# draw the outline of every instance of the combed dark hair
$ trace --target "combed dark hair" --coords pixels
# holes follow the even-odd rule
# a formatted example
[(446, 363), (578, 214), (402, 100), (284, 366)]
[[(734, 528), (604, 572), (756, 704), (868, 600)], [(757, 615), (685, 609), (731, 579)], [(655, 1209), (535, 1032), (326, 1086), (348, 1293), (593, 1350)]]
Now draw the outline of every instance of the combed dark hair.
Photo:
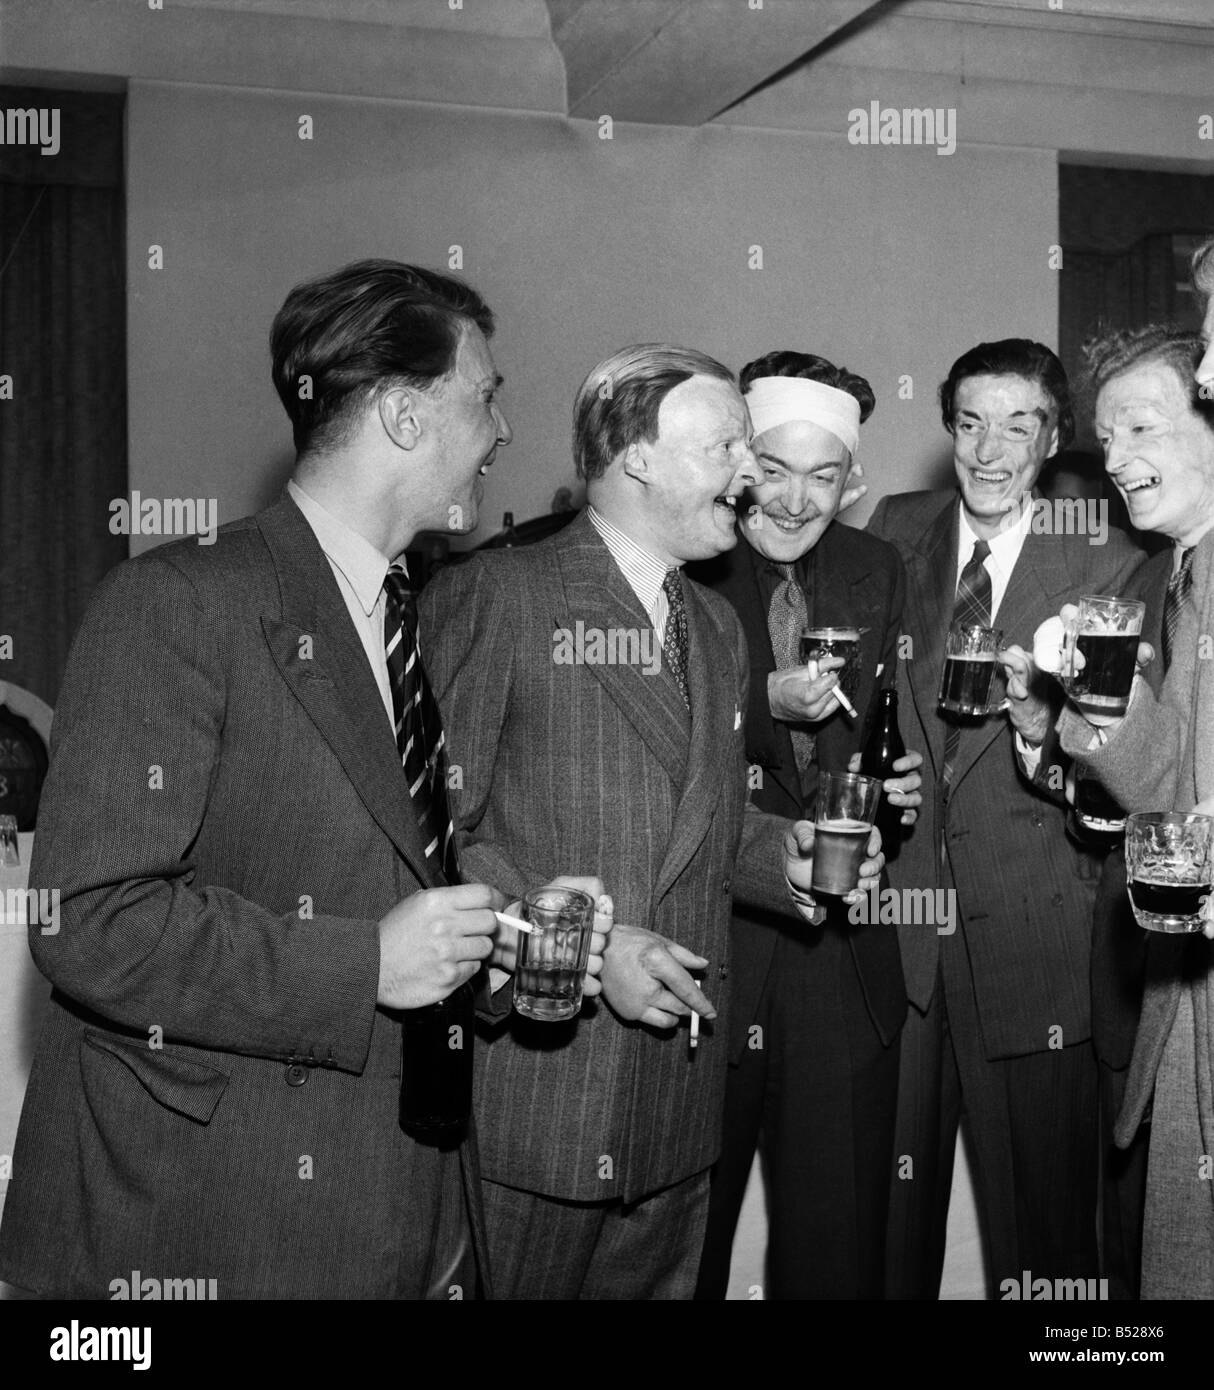
[(291, 421), (296, 452), (321, 452), (345, 441), (355, 413), (375, 392), (396, 385), (424, 387), (451, 373), (464, 327), (474, 323), (488, 338), (494, 330), (493, 314), (478, 293), (462, 281), (419, 267), (383, 259), (366, 259), (294, 286), (275, 318), (270, 335), (273, 383)]
[(591, 370), (578, 390), (573, 411), (573, 451), (578, 477), (589, 480), (601, 477), (616, 457), (633, 443), (654, 441), (658, 433), (658, 415), (662, 401), (672, 389), (694, 376), (703, 375), (734, 383), (734, 375), (719, 362), (698, 351), (666, 344), (641, 344), (622, 349)]
[(1036, 382), (1051, 400), (1057, 413), (1058, 450), (1067, 449), (1074, 437), (1074, 410), (1067, 376), (1059, 359), (1049, 348), (1035, 341), (1023, 339), (1007, 339), (977, 345), (954, 362), (946, 379), (939, 388), (939, 399), (944, 426), (950, 434), (954, 432), (955, 400), (957, 388), (962, 380), (981, 375), (1016, 375)]
[(1210, 402), (1200, 395), (1194, 371), (1205, 350), (1200, 334), (1166, 324), (1154, 323), (1132, 329), (1105, 331), (1087, 340), (1081, 348), (1086, 367), (1084, 382), (1084, 399), (1094, 407), (1096, 396), (1109, 381), (1135, 368), (1153, 363), (1165, 364), (1171, 367), (1188, 393), (1192, 407), (1214, 428), (1214, 411)]
[(876, 398), (868, 381), (844, 367), (838, 367), (820, 356), (788, 350), (769, 352), (742, 367), (739, 379), (744, 395), (755, 380), (768, 377), (793, 377), (816, 381), (852, 395), (859, 403), (861, 424), (867, 420), (875, 408)]

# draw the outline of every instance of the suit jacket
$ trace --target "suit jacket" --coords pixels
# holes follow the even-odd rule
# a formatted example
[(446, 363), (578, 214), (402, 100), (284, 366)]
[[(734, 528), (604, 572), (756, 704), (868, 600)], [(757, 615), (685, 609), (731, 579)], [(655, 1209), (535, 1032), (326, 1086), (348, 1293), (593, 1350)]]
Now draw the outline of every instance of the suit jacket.
[[(953, 889), (968, 951), (987, 1058), (996, 1059), (1048, 1050), (1060, 1035), (1065, 1046), (1090, 1037), (1090, 947), (1092, 912), (1101, 856), (1068, 838), (1062, 795), (1052, 799), (1021, 775), (1009, 720), (999, 715), (963, 727), (947, 808), (939, 792), (947, 725), (937, 709), (945, 640), (955, 603), (959, 499), (953, 490), (904, 494), (882, 500), (870, 521), (870, 530), (897, 545), (907, 572), (906, 630), (911, 651), (900, 672), (917, 728), (904, 735), (908, 744), (924, 748), (935, 786), (890, 872), (894, 887)], [(1029, 532), (995, 620), (1005, 639), (1031, 649), (1035, 628), (1076, 593), (1117, 591), (1141, 561), (1141, 554), (1121, 532), (1110, 529), (1105, 545), (1088, 544), (1086, 538)], [(922, 1011), (929, 1006), (937, 975), (940, 941), (935, 929), (906, 924), (898, 929), (909, 998)], [(943, 866), (937, 852), (938, 834), (949, 850)]]
[(447, 1297), (428, 1261), (434, 1233), (463, 1214), (439, 1200), (459, 1157), (415, 1144), (397, 1126), (402, 1047), (399, 1018), (376, 1008), (379, 960), (377, 918), (405, 895), (443, 883), (426, 861), (382, 699), (326, 558), (296, 505), (289, 500), (222, 528), (213, 547), (182, 540), (117, 566), (100, 585), (73, 645), (58, 711), (29, 884), (61, 892), (59, 933), (29, 932), (35, 961), (55, 987), (26, 1093), (0, 1242), (0, 1276), (28, 1288), (105, 1298), (110, 1280), (138, 1270), (155, 1277), (214, 1277), (221, 1297)]
[[(1127, 891), (1124, 846), (1120, 843), (1107, 854), (1098, 889), (1093, 925), (1092, 956), (1092, 1036), (1098, 1059), (1119, 1071), (1130, 1064), (1141, 1009), (1148, 937), (1135, 920)], [(1170, 548), (1149, 556), (1125, 588), (1123, 597), (1140, 599), (1146, 606), (1141, 640), (1151, 643), (1159, 658), (1144, 673), (1154, 693), (1158, 694), (1163, 682), (1161, 637), (1163, 606), (1172, 564), (1172, 552)]]
[(423, 593), (420, 608), (431, 674), (449, 736), (451, 761), (463, 776), (452, 797), (465, 869), (520, 895), (561, 873), (600, 874), (614, 902), (617, 921), (649, 927), (710, 960), (703, 987), (720, 1012), (692, 1052), (685, 1028), (660, 1031), (621, 1022), (606, 1006), (589, 1000), (568, 1024), (535, 1023), (515, 1016), (478, 1046), (476, 1080), (483, 1174), (498, 1182), (560, 1199), (636, 1199), (709, 1167), (719, 1153), (729, 1010), (729, 919), (732, 894), (776, 908), (786, 902), (780, 843), (788, 823), (746, 808), (743, 711), (746, 707), (746, 640), (728, 603), (687, 580), (691, 721), (666, 663), (647, 674), (640, 664), (566, 663), (555, 658), (559, 632), (654, 634), (649, 618), (585, 513), (557, 536), (530, 547), (486, 553), (441, 574)]
[[(833, 521), (816, 544), (809, 616), (810, 625), (861, 626), (859, 692), (854, 702), (861, 717), (855, 725), (839, 708), (816, 728), (816, 767), (845, 772), (851, 755), (861, 747), (875, 708), (879, 665), (893, 678), (905, 590), (904, 570), (895, 548), (855, 529)], [(787, 724), (772, 718), (767, 691), (767, 678), (776, 668), (758, 570), (767, 561), (748, 543), (740, 527), (738, 546), (714, 560), (689, 567), (693, 575), (730, 601), (747, 636), (750, 681), (745, 723), (746, 756), (750, 767), (761, 769), (762, 783), (751, 790), (751, 800), (759, 809), (791, 819), (802, 815), (802, 788)], [(731, 1060), (737, 1061), (748, 1044), (748, 1025), (755, 1017), (769, 971), (779, 928), (806, 932), (802, 918), (775, 917), (739, 906), (734, 912), (734, 951)], [(873, 1025), (886, 1045), (898, 1034), (905, 1016), (906, 998), (896, 934), (879, 923), (839, 928), (832, 923), (823, 930), (844, 932)]]
[[(1180, 614), (1170, 667), (1157, 699), (1145, 682), (1137, 682), (1127, 715), (1104, 747), (1088, 752), (1092, 728), (1072, 711), (1065, 711), (1060, 722), (1063, 746), (1090, 766), (1129, 811), (1188, 809), (1214, 794), (1214, 676), (1208, 648), (1214, 630), (1214, 531), (1199, 541), (1192, 560), (1192, 595)], [(1174, 938), (1151, 933), (1147, 946), (1146, 986), (1122, 1111), (1115, 1130), (1118, 1144), (1130, 1145), (1152, 1097), (1164, 1047), (1174, 1021), (1182, 988), (1191, 988), (1195, 1016), (1199, 1115), (1205, 1152), (1214, 1152), (1214, 944), (1202, 936)]]

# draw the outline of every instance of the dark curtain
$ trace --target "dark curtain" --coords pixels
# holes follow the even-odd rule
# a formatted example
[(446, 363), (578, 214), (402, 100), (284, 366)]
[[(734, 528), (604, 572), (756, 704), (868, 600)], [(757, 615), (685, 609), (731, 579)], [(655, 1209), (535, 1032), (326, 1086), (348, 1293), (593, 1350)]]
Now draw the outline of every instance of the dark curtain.
[(0, 121), (8, 108), (60, 110), (60, 150), (44, 156), (37, 145), (0, 145), (0, 374), (12, 377), (12, 399), (0, 400), (0, 633), (12, 637), (12, 659), (0, 662), (0, 679), (26, 687), (53, 705), (74, 631), (99, 579), (127, 554), (127, 538), (109, 534), (110, 501), (126, 495), (127, 477), (123, 167), (123, 96), (0, 87)]

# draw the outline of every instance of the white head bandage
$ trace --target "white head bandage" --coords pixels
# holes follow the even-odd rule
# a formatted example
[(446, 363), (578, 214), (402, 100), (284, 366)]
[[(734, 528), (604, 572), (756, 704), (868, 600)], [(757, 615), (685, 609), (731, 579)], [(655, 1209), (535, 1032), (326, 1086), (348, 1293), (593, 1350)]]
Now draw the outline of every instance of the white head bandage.
[(764, 377), (753, 380), (744, 398), (750, 413), (755, 436), (792, 421), (809, 421), (834, 434), (847, 448), (854, 459), (859, 441), (860, 405), (856, 398), (848, 393), (817, 381), (793, 377)]

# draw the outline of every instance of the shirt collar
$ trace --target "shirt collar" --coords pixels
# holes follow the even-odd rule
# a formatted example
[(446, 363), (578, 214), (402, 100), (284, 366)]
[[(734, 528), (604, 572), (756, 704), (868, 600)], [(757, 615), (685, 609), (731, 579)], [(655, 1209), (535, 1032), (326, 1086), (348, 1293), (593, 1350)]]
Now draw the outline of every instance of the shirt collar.
[[(1033, 507), (1030, 500), (1030, 505), (1022, 509), (1016, 525), (1001, 531), (994, 537), (987, 540), (990, 552), (1001, 572), (1009, 574), (1013, 568), (1032, 525)], [(958, 552), (959, 561), (962, 566), (970, 560), (975, 543), (980, 539), (968, 521), (963, 504), (959, 504)]]
[(590, 522), (604, 542), (620, 569), (647, 611), (651, 611), (661, 590), (669, 567), (596, 511), (592, 505), (587, 508)]
[[(347, 526), (307, 493), (292, 479), (287, 482), (287, 491), (310, 525), (325, 555), (347, 580), (365, 614), (370, 616), (379, 601), (385, 578), (391, 562), (362, 536)], [(404, 553), (396, 561), (404, 568)]]

